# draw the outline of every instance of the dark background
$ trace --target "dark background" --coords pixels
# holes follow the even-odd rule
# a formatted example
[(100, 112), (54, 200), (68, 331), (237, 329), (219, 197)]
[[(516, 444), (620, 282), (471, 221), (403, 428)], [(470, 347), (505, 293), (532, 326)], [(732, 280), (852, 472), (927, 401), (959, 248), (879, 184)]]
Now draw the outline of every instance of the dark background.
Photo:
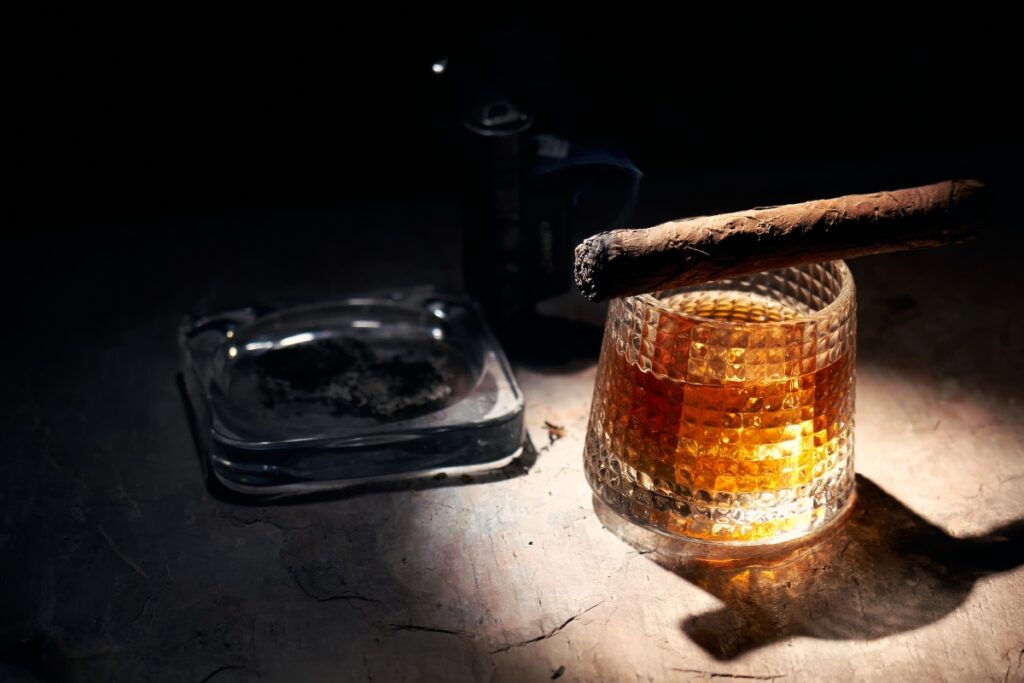
[[(140, 8), (110, 13), (56, 11), (9, 23), (6, 109), (14, 114), (6, 129), (13, 180), (6, 211), (16, 226), (92, 225), (330, 206), (366, 199), (458, 194), (458, 162), (451, 136), (460, 102), (505, 77), (536, 114), (536, 128), (620, 143), (649, 178), (711, 175), (734, 179), (725, 204), (741, 204), (763, 179), (771, 179), (776, 201), (806, 198), (808, 193), (867, 190), (953, 175), (1006, 176), (1019, 155), (1020, 129), (1011, 101), (1019, 85), (1018, 62), (1005, 17), (963, 10), (903, 17), (850, 11), (835, 18), (755, 16), (737, 10), (710, 17), (686, 10), (672, 17), (590, 9), (569, 20), (542, 15), (430, 12), (414, 17), (393, 6), (367, 13), (326, 17), (252, 9), (174, 13)], [(431, 74), (431, 64), (446, 57), (450, 68), (441, 78)]]
[[(458, 120), (467, 103), (500, 89), (534, 114), (533, 130), (621, 147), (645, 174), (633, 222), (639, 226), (683, 216), (919, 184), (951, 177), (979, 177), (997, 184), (1003, 197), (1016, 197), (1022, 135), (1012, 104), (1020, 74), (1007, 19), (964, 10), (903, 16), (850, 11), (837, 18), (733, 11), (657, 14), (592, 8), (568, 19), (542, 14), (424, 11), (382, 8), (328, 16), (250, 8), (175, 12), (146, 8), (99, 11), (51, 10), (7, 22), (5, 164), (10, 169), (4, 206), (8, 260), (0, 279), (13, 292), (13, 316), (40, 325), (72, 323), (103, 336), (128, 323), (123, 315), (164, 306), (168, 314), (283, 299), (274, 293), (298, 286), (296, 297), (321, 298), (348, 290), (428, 282), (446, 289), (460, 288), (462, 182), (479, 171), (465, 165)], [(374, 216), (406, 214), (405, 235), (383, 235)], [(223, 281), (239, 284), (228, 296), (207, 296)], [(1001, 223), (1001, 238), (1013, 241), (1017, 234)], [(430, 67), (447, 59), (440, 77)]]

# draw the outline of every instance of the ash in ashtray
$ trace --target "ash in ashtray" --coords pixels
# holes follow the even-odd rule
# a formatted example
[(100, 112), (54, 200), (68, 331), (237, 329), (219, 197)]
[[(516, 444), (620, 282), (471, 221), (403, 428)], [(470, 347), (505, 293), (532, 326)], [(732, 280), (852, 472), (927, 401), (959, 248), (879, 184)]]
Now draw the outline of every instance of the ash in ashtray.
[(391, 349), (370, 346), (358, 340), (343, 338), (317, 340), (306, 344), (274, 350), (258, 358), (256, 364), (262, 403), (266, 408), (302, 412), (304, 408), (325, 411), (335, 416), (369, 417), (387, 420), (410, 417), (444, 403), (452, 394), (455, 377), (447, 357), (435, 349), (410, 347)]

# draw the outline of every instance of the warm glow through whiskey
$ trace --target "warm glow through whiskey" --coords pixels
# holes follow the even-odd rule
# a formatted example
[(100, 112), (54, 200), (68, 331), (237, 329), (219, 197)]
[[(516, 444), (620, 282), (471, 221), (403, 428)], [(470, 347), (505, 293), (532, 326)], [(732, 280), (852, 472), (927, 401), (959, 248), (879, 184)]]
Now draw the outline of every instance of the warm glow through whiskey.
[[(606, 332), (587, 445), (587, 471), (597, 490), (634, 499), (624, 502), (632, 509), (643, 509), (647, 522), (671, 532), (704, 540), (750, 542), (791, 535), (816, 526), (847, 494), (852, 477), (851, 454), (854, 344), (842, 344), (819, 356), (817, 340), (806, 342), (799, 320), (809, 312), (756, 293), (697, 291), (677, 295), (660, 302), (682, 315), (738, 323), (728, 336), (704, 341), (690, 333), (680, 340), (648, 330), (633, 357)], [(674, 362), (678, 369), (674, 378), (668, 369)]]

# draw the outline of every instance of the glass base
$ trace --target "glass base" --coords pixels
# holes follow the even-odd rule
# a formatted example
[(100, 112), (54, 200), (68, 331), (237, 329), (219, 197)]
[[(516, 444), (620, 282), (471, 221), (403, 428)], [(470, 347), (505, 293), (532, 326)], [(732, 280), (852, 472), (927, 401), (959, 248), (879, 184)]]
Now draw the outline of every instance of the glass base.
[(757, 505), (762, 499), (758, 496), (685, 489), (676, 484), (654, 479), (608, 451), (592, 424), (585, 448), (585, 474), (597, 498), (619, 515), (635, 524), (667, 536), (713, 546), (744, 546), (775, 545), (804, 537), (828, 526), (850, 508), (855, 496), (855, 480), (852, 453), (843, 458), (823, 476), (803, 486), (774, 492), (767, 504)]
[(828, 543), (841, 534), (856, 507), (856, 493), (851, 494), (844, 508), (823, 525), (800, 536), (766, 542), (744, 544), (711, 542), (681, 536), (647, 525), (611, 506), (595, 493), (592, 497), (592, 503), (596, 516), (602, 525), (623, 541), (643, 554), (652, 554), (652, 559), (675, 566), (705, 565), (709, 564), (718, 567), (745, 566), (753, 560), (759, 563), (790, 559)]

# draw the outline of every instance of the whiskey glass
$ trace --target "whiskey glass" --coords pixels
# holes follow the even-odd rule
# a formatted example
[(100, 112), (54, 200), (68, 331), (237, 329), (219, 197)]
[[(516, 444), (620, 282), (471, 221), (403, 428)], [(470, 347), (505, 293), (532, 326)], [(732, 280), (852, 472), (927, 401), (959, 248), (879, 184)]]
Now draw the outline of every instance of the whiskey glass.
[(838, 519), (854, 499), (853, 431), (856, 312), (855, 289), (851, 272), (842, 260), (780, 269), (688, 287), (613, 300), (609, 306), (584, 453), (586, 476), (597, 498), (622, 517), (656, 531), (694, 541), (727, 545), (773, 544), (802, 537)]

